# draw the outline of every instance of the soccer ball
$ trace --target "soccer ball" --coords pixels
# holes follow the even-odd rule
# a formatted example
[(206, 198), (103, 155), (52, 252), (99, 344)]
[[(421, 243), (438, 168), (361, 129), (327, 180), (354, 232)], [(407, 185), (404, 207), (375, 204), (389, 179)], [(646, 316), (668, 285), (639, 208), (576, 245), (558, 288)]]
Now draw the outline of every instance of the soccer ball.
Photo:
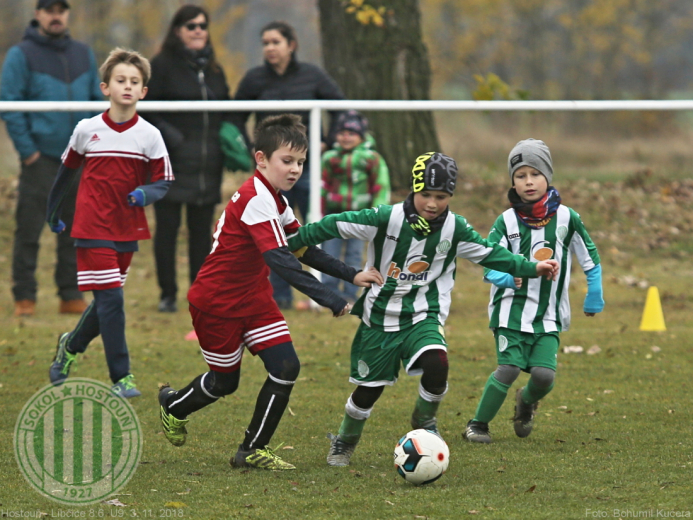
[(449, 464), (449, 448), (442, 438), (430, 431), (423, 429), (418, 429), (409, 432), (400, 439), (394, 450), (394, 461), (397, 471), (406, 481), (418, 486), (431, 483), (440, 478), (447, 469)]

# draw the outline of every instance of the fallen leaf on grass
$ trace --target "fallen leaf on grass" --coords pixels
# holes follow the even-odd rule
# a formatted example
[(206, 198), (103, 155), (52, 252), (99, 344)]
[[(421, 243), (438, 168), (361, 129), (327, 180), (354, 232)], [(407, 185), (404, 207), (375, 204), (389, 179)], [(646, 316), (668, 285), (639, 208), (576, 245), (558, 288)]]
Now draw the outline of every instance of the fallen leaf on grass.
[(200, 472), (189, 472), (188, 475), (193, 476), (202, 476), (202, 473)]
[(182, 492), (176, 492), (177, 495), (185, 495), (190, 493), (190, 488), (189, 488)]
[(299, 484), (299, 482), (294, 481), (290, 481), (290, 484), (293, 486), (298, 486)]
[(289, 406), (288, 409), (289, 413), (291, 416), (295, 416), (296, 415)]
[(524, 492), (526, 493), (533, 493), (535, 490), (537, 486), (535, 485), (533, 485)]
[(503, 466), (499, 467), (496, 471), (496, 472), (503, 473), (505, 470), (505, 466)]
[(661, 352), (662, 349), (660, 347), (656, 346), (652, 346), (651, 349), (651, 351), (656, 353)]
[(556, 442), (560, 443), (564, 443), (566, 442), (565, 440), (557, 439), (556, 438)]
[(609, 394), (614, 393), (614, 390), (606, 389), (602, 392), (605, 394)]
[(601, 348), (597, 345), (594, 345), (588, 349), (587, 352), (588, 355), (593, 355), (597, 354), (601, 352)]
[(585, 415), (589, 416), (595, 416), (597, 412), (590, 412)]
[(178, 509), (186, 507), (188, 507), (186, 503), (175, 501), (171, 501), (173, 502), (166, 502), (164, 505), (165, 508), (171, 508)]
[(124, 504), (118, 500), (116, 499), (111, 499), (113, 500), (104, 501), (103, 503), (107, 505), (111, 505), (119, 507), (126, 507), (126, 504)]
[(477, 514), (480, 512), (477, 510), (469, 510), (468, 513), (471, 514)]
[(283, 446), (282, 449), (285, 450), (292, 450), (295, 448), (292, 446)]
[(567, 354), (572, 353), (582, 353), (584, 350), (582, 346), (565, 346), (563, 349), (563, 353)]
[(385, 500), (385, 503), (389, 505), (393, 506), (396, 505), (392, 502), (388, 500)]

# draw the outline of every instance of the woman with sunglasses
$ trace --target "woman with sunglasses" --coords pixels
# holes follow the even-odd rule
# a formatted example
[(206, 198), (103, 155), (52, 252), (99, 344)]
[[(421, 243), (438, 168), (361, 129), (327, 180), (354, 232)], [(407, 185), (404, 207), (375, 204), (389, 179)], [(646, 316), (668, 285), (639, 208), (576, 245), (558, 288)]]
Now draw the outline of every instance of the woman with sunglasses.
[[(343, 100), (344, 96), (341, 90), (334, 80), (318, 66), (297, 60), (298, 42), (294, 28), (286, 22), (275, 21), (264, 26), (260, 32), (263, 51), (264, 64), (250, 69), (241, 80), (235, 96), (235, 100), (301, 100), (322, 99)], [(305, 161), (303, 168), (303, 174), (290, 192), (281, 192), (287, 199), (291, 207), (299, 212), (304, 223), (307, 222), (309, 205), (310, 171), (309, 161)], [(270, 278), (274, 291), (274, 298), (281, 309), (293, 308), (292, 294), (290, 285), (272, 271)], [(332, 146), (336, 132), (335, 127), (339, 113), (331, 113), (331, 127), (327, 137), (323, 137), (323, 151)], [(245, 126), (251, 113), (239, 112), (234, 115), (236, 124), (245, 136), (250, 149), (253, 145), (248, 141)], [(277, 115), (277, 112), (256, 112), (256, 123), (269, 116)], [(302, 117), (303, 125), (309, 126), (309, 112), (296, 112)]]
[[(189, 276), (191, 285), (212, 245), (212, 227), (215, 205), (219, 203), (224, 158), (219, 144), (219, 132), (222, 121), (228, 119), (229, 114), (218, 112), (177, 112), (145, 113), (145, 117), (161, 131), (169, 153), (176, 180), (165, 197), (154, 205), (156, 224), (154, 246), (157, 274), (161, 295), (158, 309), (161, 313), (177, 311), (176, 246), (183, 205), (185, 205), (188, 232)], [(186, 5), (179, 9), (173, 18), (159, 54), (151, 60), (152, 73), (147, 100), (181, 101), (186, 100), (230, 100), (229, 90), (223, 70), (216, 61), (210, 38), (208, 12), (200, 6)]]

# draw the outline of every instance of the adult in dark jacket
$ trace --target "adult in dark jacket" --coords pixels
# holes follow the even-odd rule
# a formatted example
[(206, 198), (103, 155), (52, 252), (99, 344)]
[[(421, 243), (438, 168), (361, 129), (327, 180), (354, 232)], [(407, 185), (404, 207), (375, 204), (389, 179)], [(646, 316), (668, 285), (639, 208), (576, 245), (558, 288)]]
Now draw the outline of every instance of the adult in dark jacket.
[[(268, 24), (261, 30), (264, 64), (249, 70), (241, 80), (235, 96), (235, 100), (277, 100), (344, 99), (342, 91), (333, 79), (320, 68), (312, 64), (298, 61), (296, 55), (298, 43), (294, 28), (285, 22), (276, 21)], [(282, 192), (293, 209), (297, 208), (305, 222), (308, 216), (310, 187), (309, 172), (310, 164), (306, 161), (301, 178), (289, 192)], [(292, 308), (292, 295), (290, 285), (272, 271), (270, 277), (274, 290), (274, 298), (281, 309)], [(251, 113), (240, 112), (235, 114), (235, 122), (247, 138), (245, 125)], [(334, 139), (334, 130), (338, 114), (331, 113), (331, 127), (326, 142), (330, 147)], [(256, 122), (260, 120), (280, 112), (256, 112)], [(301, 116), (303, 124), (309, 126), (309, 112), (296, 112)], [(323, 145), (323, 151), (329, 146)]]
[[(20, 157), (21, 170), (19, 179), (12, 266), (13, 292), (15, 303), (15, 316), (29, 316), (34, 314), (37, 295), (36, 271), (40, 237), (45, 221), (47, 198), (61, 163), (60, 158), (67, 146), (76, 123), (94, 114), (86, 112), (6, 112), (1, 115), (6, 123), (8, 132)], [(38, 0), (34, 18), (26, 30), (22, 41), (8, 51), (2, 69), (0, 101), (94, 101), (103, 99), (99, 86), (100, 81), (94, 55), (87, 45), (71, 39), (68, 31), (69, 5), (65, 0)], [(76, 256), (73, 239), (70, 235), (76, 192), (76, 185), (68, 194), (64, 205), (63, 220), (68, 228), (57, 237), (57, 261), (55, 271), (55, 279), (60, 299), (59, 312), (81, 314), (87, 306), (77, 286)]]
[[(183, 205), (185, 205), (188, 233), (189, 277), (191, 285), (212, 246), (212, 226), (215, 205), (219, 203), (224, 160), (220, 145), (219, 132), (222, 121), (227, 116), (219, 112), (150, 112), (144, 116), (161, 131), (170, 156), (175, 179), (165, 198), (154, 204), (156, 223), (154, 246), (157, 274), (161, 295), (158, 309), (162, 312), (173, 312), (177, 310), (176, 298), (178, 290), (176, 279), (176, 246)], [(230, 100), (229, 90), (224, 73), (215, 58), (209, 35), (209, 16), (203, 7), (185, 4), (174, 16), (160, 53), (151, 60), (152, 75), (147, 100), (179, 101), (184, 100)]]

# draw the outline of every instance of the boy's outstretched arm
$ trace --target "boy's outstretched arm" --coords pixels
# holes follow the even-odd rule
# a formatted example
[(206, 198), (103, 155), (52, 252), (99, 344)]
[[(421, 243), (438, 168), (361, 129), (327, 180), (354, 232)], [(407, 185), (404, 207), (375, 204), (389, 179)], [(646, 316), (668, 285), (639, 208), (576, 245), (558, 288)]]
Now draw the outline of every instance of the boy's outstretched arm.
[(346, 281), (355, 285), (363, 287), (370, 287), (372, 282), (381, 285), (384, 283), (382, 276), (377, 269), (372, 268), (367, 271), (361, 271), (347, 265), (340, 260), (331, 256), (321, 249), (314, 246), (311, 246), (294, 253), (302, 263), (321, 272)]
[(308, 296), (319, 304), (332, 310), (334, 316), (338, 317), (344, 314), (348, 311), (348, 304), (344, 299), (335, 294), (308, 272), (303, 270), (301, 264), (285, 245), (282, 247), (271, 249), (263, 253), (263, 258), (269, 267), (291, 285)]

